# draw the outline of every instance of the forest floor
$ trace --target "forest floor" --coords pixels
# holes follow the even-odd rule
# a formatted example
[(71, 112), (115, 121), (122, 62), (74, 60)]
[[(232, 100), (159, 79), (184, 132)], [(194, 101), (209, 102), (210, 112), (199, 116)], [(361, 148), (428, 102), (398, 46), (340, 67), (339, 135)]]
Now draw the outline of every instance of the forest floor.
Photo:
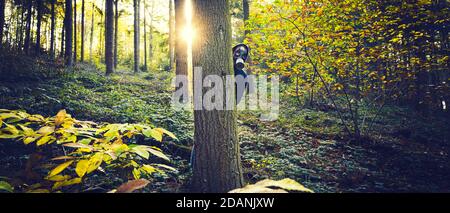
[[(450, 146), (449, 141), (450, 127), (448, 115), (421, 116), (408, 109), (395, 106), (386, 106), (370, 137), (358, 143), (346, 139), (340, 135), (341, 129), (336, 115), (332, 110), (322, 111), (299, 107), (287, 97), (282, 97), (279, 120), (271, 122), (264, 122), (259, 120), (260, 111), (240, 111), (238, 119), (242, 159), (246, 181), (252, 183), (266, 178), (277, 179), (289, 177), (303, 184), (316, 192), (450, 192)], [(181, 147), (190, 147), (193, 142), (193, 119), (191, 113), (175, 111), (170, 105), (171, 91), (171, 74), (164, 71), (137, 74), (121, 71), (110, 77), (104, 77), (102, 72), (90, 65), (80, 64), (73, 70), (62, 71), (60, 67), (51, 71), (45, 63), (39, 60), (22, 65), (20, 69), (13, 64), (3, 66), (10, 67), (9, 74), (1, 73), (5, 78), (0, 79), (0, 108), (25, 110), (31, 112), (53, 117), (62, 107), (79, 120), (90, 120), (98, 122), (133, 123), (150, 123), (167, 129), (176, 134), (179, 139), (176, 143)], [(185, 192), (191, 176), (188, 148), (183, 150), (167, 145), (162, 148), (171, 158), (173, 165), (179, 172), (168, 177), (161, 178), (149, 185), (144, 191), (149, 192)], [(0, 146), (0, 171), (22, 170), (30, 150), (11, 153), (3, 142)], [(110, 190), (121, 184), (121, 180), (115, 178), (113, 174), (104, 174), (97, 177), (94, 181), (84, 184), (83, 188), (91, 188), (97, 186)], [(38, 74), (29, 74), (30, 70)]]

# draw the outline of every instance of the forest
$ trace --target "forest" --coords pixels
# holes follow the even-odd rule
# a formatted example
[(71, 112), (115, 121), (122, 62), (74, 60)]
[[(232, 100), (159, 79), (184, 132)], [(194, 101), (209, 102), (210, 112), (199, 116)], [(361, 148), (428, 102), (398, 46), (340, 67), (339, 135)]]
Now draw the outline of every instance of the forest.
[(450, 100), (450, 33), (450, 1), (444, 0), (0, 0), (0, 193), (187, 193), (191, 192), (212, 193), (305, 193), (450, 192), (450, 114), (447, 104)]

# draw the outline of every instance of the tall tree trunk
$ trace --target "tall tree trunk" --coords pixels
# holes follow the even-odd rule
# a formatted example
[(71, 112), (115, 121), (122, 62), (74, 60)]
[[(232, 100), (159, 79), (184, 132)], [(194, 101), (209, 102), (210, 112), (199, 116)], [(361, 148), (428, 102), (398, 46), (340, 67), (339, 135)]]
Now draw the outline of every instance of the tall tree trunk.
[(66, 0), (65, 17), (65, 38), (66, 36), (65, 43), (65, 60), (66, 66), (72, 66), (73, 64), (73, 59), (72, 50), (73, 52), (72, 45), (73, 28), (72, 9), (72, 0)]
[(50, 43), (50, 53), (52, 58), (54, 58), (55, 54), (55, 23), (56, 19), (55, 10), (55, 6), (56, 0), (51, 0), (51, 33), (50, 38), (51, 36)]
[(94, 29), (94, 25), (95, 9), (95, 4), (93, 3), (92, 2), (91, 18), (91, 22), (90, 39), (89, 56), (90, 61), (92, 64), (93, 60), (93, 43)]
[(77, 61), (77, 0), (74, 0), (73, 11), (73, 40), (74, 44), (73, 49), (73, 62), (76, 63)]
[(27, 55), (29, 54), (29, 50), (31, 41), (31, 28), (32, 10), (32, 1), (27, 1), (27, 9), (26, 26), (26, 32), (24, 46), (24, 50)]
[(144, 16), (143, 14), (144, 18), (144, 71), (147, 71), (148, 70), (147, 61), (148, 57), (147, 59), (147, 34), (146, 30), (147, 26), (146, 19), (147, 11), (146, 13), (147, 5), (148, 4), (144, 4)]
[[(238, 142), (236, 122), (236, 110), (207, 110), (194, 110), (195, 130), (194, 162), (193, 169), (193, 190), (197, 192), (226, 192), (233, 189), (242, 187), (243, 183), (239, 144)], [(194, 0), (194, 25), (197, 30), (196, 39), (193, 48), (193, 63), (194, 67), (202, 67), (203, 75), (193, 77), (202, 79), (208, 75), (219, 75), (225, 83), (226, 75), (233, 75), (231, 44), (231, 27), (230, 4), (229, 0), (218, 0), (212, 1)], [(203, 96), (206, 91), (200, 86), (200, 91), (194, 90), (194, 96)], [(225, 95), (222, 97), (215, 97), (215, 99), (220, 98), (225, 101)], [(194, 102), (194, 108), (197, 105), (202, 103)], [(224, 85), (223, 91), (227, 91)]]
[(187, 76), (188, 75), (187, 62), (187, 44), (185, 39), (185, 35), (183, 35), (183, 29), (186, 25), (185, 20), (185, 13), (184, 9), (185, 7), (185, 0), (174, 0), (175, 4), (175, 29), (176, 33), (175, 52), (176, 74), (177, 75), (183, 75)]
[[(249, 0), (243, 0), (243, 15), (244, 15), (243, 19), (244, 23), (244, 27), (247, 27), (247, 22), (249, 18)], [(243, 39), (245, 40), (246, 37), (249, 32), (247, 29), (244, 31), (244, 35)]]
[(18, 49), (19, 51), (22, 50), (22, 45), (24, 41), (23, 33), (24, 25), (24, 17), (25, 9), (21, 7), (19, 7), (21, 11), (20, 24), (19, 32), (17, 36), (18, 36), (18, 41), (19, 41), (17, 45), (18, 45)]
[(0, 47), (2, 47), (3, 41), (4, 26), (5, 18), (5, 7), (6, 3), (5, 0), (0, 0)]
[(174, 31), (175, 33), (175, 28), (174, 11), (173, 0), (169, 0), (169, 54), (170, 60), (169, 69), (172, 70), (175, 62), (174, 47), (175, 49), (175, 38)]
[(37, 20), (36, 41), (35, 52), (38, 56), (40, 54), (41, 36), (41, 32), (42, 14), (42, 10), (43, 4), (42, 0), (37, 0)]
[(60, 43), (61, 41), (60, 46), (61, 44), (60, 49), (60, 57), (63, 58), (65, 57), (65, 32), (66, 26), (65, 22), (66, 24), (65, 17), (63, 23), (63, 28), (61, 30), (61, 38)]
[(151, 10), (150, 20), (149, 33), (149, 57), (151, 61), (153, 57), (153, 26), (154, 10), (154, 2), (156, 1), (152, 1)]
[(80, 61), (83, 62), (84, 62), (84, 58), (85, 36), (85, 0), (82, 0), (82, 11), (81, 18), (81, 44)]
[(114, 40), (113, 42), (114, 36), (114, 0), (106, 0), (106, 8), (105, 29), (105, 55), (106, 71), (106, 75), (111, 75), (114, 71), (114, 59), (113, 50)]
[(118, 63), (118, 27), (119, 13), (118, 6), (119, 0), (115, 0), (115, 22), (114, 31), (115, 29), (114, 38), (114, 67), (116, 70)]
[(139, 21), (140, 17), (139, 13), (140, 9), (140, 0), (133, 0), (134, 14), (134, 72), (139, 72), (139, 68), (140, 62), (139, 64), (140, 54), (140, 32)]

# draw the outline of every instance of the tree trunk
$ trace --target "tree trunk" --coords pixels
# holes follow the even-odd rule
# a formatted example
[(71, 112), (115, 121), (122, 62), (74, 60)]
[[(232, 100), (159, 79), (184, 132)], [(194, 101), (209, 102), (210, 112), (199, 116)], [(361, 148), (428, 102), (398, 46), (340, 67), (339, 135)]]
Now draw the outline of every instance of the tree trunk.
[(118, 25), (119, 15), (118, 4), (119, 0), (115, 0), (115, 22), (114, 31), (115, 29), (114, 38), (114, 67), (116, 70), (118, 63)]
[(106, 75), (109, 75), (114, 72), (114, 59), (113, 50), (114, 40), (113, 42), (114, 34), (114, 0), (106, 0), (106, 5), (105, 32), (105, 55), (106, 71)]
[(60, 57), (63, 58), (64, 58), (65, 54), (65, 27), (66, 29), (65, 21), (65, 17), (63, 23), (63, 28), (61, 30), (61, 36)]
[(55, 23), (56, 19), (55, 10), (55, 6), (56, 0), (51, 0), (51, 33), (50, 38), (51, 36), (50, 43), (50, 52), (52, 59), (54, 58), (55, 54)]
[(155, 8), (154, 3), (154, 1), (152, 1), (151, 10), (150, 20), (149, 33), (149, 57), (151, 61), (153, 57), (153, 24), (154, 6)]
[(139, 72), (139, 68), (140, 62), (139, 64), (140, 54), (140, 32), (139, 21), (140, 17), (139, 13), (140, 9), (140, 0), (133, 0), (134, 14), (134, 72)]
[(76, 63), (77, 61), (77, 0), (74, 0), (73, 11), (73, 43), (74, 41), (73, 48), (73, 62)]
[(93, 43), (94, 27), (94, 23), (95, 11), (95, 7), (94, 3), (92, 3), (91, 18), (91, 24), (90, 39), (89, 56), (91, 64), (93, 61)]
[[(229, 190), (242, 187), (243, 181), (239, 147), (236, 124), (236, 110), (203, 110), (194, 110), (195, 130), (194, 162), (193, 167), (193, 190), (196, 192), (228, 192)], [(225, 82), (226, 75), (232, 75), (233, 71), (232, 63), (231, 42), (231, 27), (230, 4), (229, 0), (220, 0), (212, 1), (194, 0), (194, 26), (197, 32), (193, 50), (193, 63), (194, 67), (202, 67), (203, 72), (203, 76), (196, 76), (193, 78), (203, 78), (208, 75), (217, 75), (222, 77), (223, 82)], [(199, 95), (203, 95), (206, 91), (201, 89), (199, 94), (194, 89), (194, 96)], [(198, 109), (196, 105), (201, 103), (194, 102), (194, 107)], [(221, 98), (226, 101), (225, 97), (214, 97)], [(223, 91), (227, 91), (224, 86)]]
[(176, 71), (176, 75), (188, 75), (187, 70), (187, 46), (184, 35), (183, 34), (183, 29), (185, 26), (185, 13), (184, 9), (185, 5), (185, 0), (175, 0), (175, 30), (176, 35), (175, 54)]
[(147, 29), (146, 17), (147, 13), (146, 15), (147, 4), (145, 4), (144, 7), (144, 16), (143, 14), (144, 18), (144, 71), (147, 71), (148, 70), (147, 59), (147, 36), (146, 27)]
[(5, 19), (5, 4), (6, 4), (5, 0), (0, 0), (0, 47), (2, 47), (3, 41), (3, 33), (4, 33), (3, 31)]
[[(247, 22), (249, 18), (249, 0), (243, 0), (243, 15), (244, 15), (243, 19), (244, 23), (244, 27), (247, 27)], [(247, 29), (244, 31), (244, 35), (243, 39), (245, 40), (246, 37), (249, 32)]]
[(169, 0), (169, 54), (170, 60), (169, 69), (172, 70), (175, 62), (174, 48), (175, 44), (175, 34), (174, 36), (175, 28), (174, 11), (173, 0)]
[(72, 50), (73, 52), (72, 45), (73, 22), (72, 15), (72, 0), (66, 0), (65, 17), (65, 38), (66, 36), (65, 43), (65, 60), (66, 66), (72, 66), (73, 64), (73, 59)]
[(40, 54), (41, 36), (41, 32), (42, 14), (42, 8), (43, 4), (42, 0), (37, 0), (37, 22), (36, 39), (35, 52), (38, 56)]
[(24, 46), (24, 50), (27, 55), (29, 54), (29, 50), (31, 41), (31, 28), (32, 10), (32, 1), (28, 1), (27, 4), (27, 9), (26, 26), (26, 32)]
[(84, 62), (84, 56), (85, 38), (85, 0), (82, 0), (82, 11), (81, 18), (81, 44), (80, 61), (83, 62)]

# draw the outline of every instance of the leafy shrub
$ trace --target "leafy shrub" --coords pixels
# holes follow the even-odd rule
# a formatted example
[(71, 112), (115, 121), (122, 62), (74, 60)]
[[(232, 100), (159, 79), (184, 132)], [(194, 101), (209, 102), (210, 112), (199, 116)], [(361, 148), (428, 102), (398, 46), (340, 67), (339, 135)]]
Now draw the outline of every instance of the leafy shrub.
[[(46, 118), (38, 114), (32, 115), (22, 111), (0, 109), (0, 139), (5, 139), (21, 141), (26, 145), (34, 144), (38, 147), (53, 145), (64, 150), (64, 154), (51, 158), (47, 175), (42, 178), (42, 183), (32, 185), (25, 191), (32, 192), (49, 192), (59, 190), (63, 187), (81, 183), (93, 172), (99, 170), (104, 172), (108, 171), (124, 171), (136, 180), (142, 177), (148, 177), (154, 173), (160, 173), (164, 174), (164, 170), (176, 170), (168, 165), (157, 163), (158, 158), (169, 163), (170, 159), (157, 147), (153, 146), (141, 145), (134, 143), (137, 137), (146, 137), (161, 142), (164, 135), (177, 139), (173, 133), (161, 128), (154, 128), (147, 125), (137, 124), (100, 124), (89, 121), (80, 121), (75, 119), (64, 110), (59, 111), (56, 116)], [(148, 164), (149, 159), (154, 163)]]

